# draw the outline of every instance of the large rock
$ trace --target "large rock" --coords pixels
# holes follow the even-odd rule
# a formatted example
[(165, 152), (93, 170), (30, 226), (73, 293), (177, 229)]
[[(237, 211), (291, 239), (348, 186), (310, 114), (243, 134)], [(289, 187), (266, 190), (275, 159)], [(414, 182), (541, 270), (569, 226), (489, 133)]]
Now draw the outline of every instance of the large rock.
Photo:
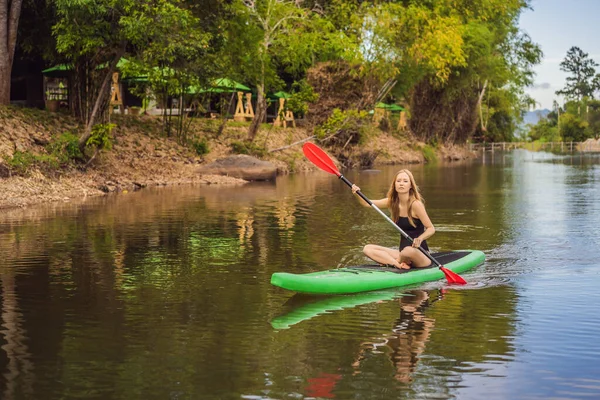
[(205, 166), (200, 168), (200, 173), (205, 174), (225, 175), (246, 180), (256, 181), (271, 180), (275, 179), (277, 172), (277, 167), (273, 164), (267, 161), (263, 161), (251, 156), (245, 155), (235, 155), (217, 160)]

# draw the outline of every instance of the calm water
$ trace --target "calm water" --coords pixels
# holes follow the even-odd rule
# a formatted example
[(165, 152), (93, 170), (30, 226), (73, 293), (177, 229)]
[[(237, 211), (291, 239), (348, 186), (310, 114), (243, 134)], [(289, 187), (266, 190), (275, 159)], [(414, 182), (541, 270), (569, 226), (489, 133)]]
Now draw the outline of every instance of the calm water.
[[(317, 398), (358, 399), (550, 399), (600, 398), (600, 321), (597, 310), (600, 299), (600, 160), (593, 157), (563, 157), (518, 151), (467, 165), (411, 166), (422, 188), (437, 234), (429, 241), (433, 250), (483, 249), (487, 256), (486, 264), (462, 276), (470, 283), (464, 287), (448, 287), (441, 281), (415, 287), (348, 296), (312, 297), (295, 295), (269, 285), (270, 274), (277, 271), (304, 272), (365, 262), (360, 248), (370, 242), (393, 246), (399, 241), (395, 230), (372, 209), (360, 207), (342, 182), (323, 172), (282, 177), (274, 184), (250, 184), (244, 187), (206, 186), (152, 189), (78, 203), (0, 212), (1, 325), (0, 330), (0, 399), (294, 399)], [(346, 175), (371, 198), (382, 197), (398, 166), (374, 171), (348, 171)]]

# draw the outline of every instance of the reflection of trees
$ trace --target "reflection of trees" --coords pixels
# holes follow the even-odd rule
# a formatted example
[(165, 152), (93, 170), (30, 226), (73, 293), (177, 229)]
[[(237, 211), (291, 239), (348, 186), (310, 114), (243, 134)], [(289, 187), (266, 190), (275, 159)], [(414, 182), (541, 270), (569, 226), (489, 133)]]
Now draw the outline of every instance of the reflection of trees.
[[(73, 397), (95, 388), (100, 397), (168, 397), (177, 392), (195, 395), (229, 393), (248, 383), (238, 377), (248, 372), (248, 362), (258, 369), (263, 364), (282, 364), (280, 382), (289, 371), (314, 368), (307, 357), (318, 346), (338, 351), (348, 367), (357, 345), (355, 338), (340, 342), (325, 323), (314, 324), (309, 334), (280, 336), (275, 340), (262, 330), (269, 329), (264, 312), (279, 308), (283, 294), (269, 287), (270, 273), (283, 270), (295, 272), (332, 267), (350, 253), (360, 254), (360, 247), (378, 230), (394, 244), (398, 235), (370, 209), (360, 207), (344, 184), (324, 173), (307, 176), (286, 177), (280, 184), (250, 184), (243, 187), (203, 187), (166, 188), (100, 199), (72, 208), (55, 208), (31, 222), (15, 221), (0, 226), (0, 271), (19, 268), (14, 280), (2, 283), (16, 294), (14, 308), (22, 311), (12, 316), (21, 329), (12, 331), (26, 346), (11, 354), (20, 361), (20, 381), (34, 369), (26, 366), (27, 360), (35, 364), (36, 379), (43, 375), (62, 384), (36, 383), (34, 397), (43, 398), (46, 390), (55, 390), (50, 397), (59, 399), (67, 389)], [(412, 313), (408, 336), (386, 330), (379, 338), (389, 338), (389, 346), (396, 348), (397, 378), (406, 379), (423, 349), (453, 360), (479, 360), (488, 350), (500, 354), (510, 348), (499, 335), (510, 335), (510, 316), (514, 313), (508, 288), (497, 288), (492, 293), (499, 304), (490, 304), (485, 295), (466, 291), (460, 296), (449, 296), (437, 307), (415, 306), (416, 310), (404, 310), (398, 323)], [(448, 224), (456, 217), (444, 213), (448, 203), (476, 209), (486, 195), (470, 192), (464, 197), (454, 188), (446, 197), (434, 184), (436, 196), (428, 196), (428, 205), (438, 209)], [(473, 322), (478, 335), (469, 339), (478, 345), (468, 348), (446, 347), (450, 333), (438, 330), (434, 328), (459, 326), (465, 319)], [(466, 247), (475, 234), (469, 232), (436, 236), (436, 245), (443, 247), (456, 237), (457, 243), (447, 247)], [(362, 308), (389, 320), (397, 317), (398, 310), (381, 310), (374, 304)], [(373, 347), (364, 345), (360, 371), (368, 370)], [(508, 315), (490, 323), (480, 306)], [(480, 225), (474, 212), (459, 218), (463, 223)], [(387, 188), (373, 178), (373, 193)], [(457, 307), (455, 312), (438, 312), (448, 306)], [(350, 317), (341, 326), (356, 324)], [(280, 362), (270, 359), (282, 354)], [(318, 376), (317, 367), (309, 376)], [(336, 372), (338, 364), (327, 371)], [(465, 342), (460, 336), (452, 341)]]
[[(51, 207), (47, 213), (33, 213), (34, 219), (28, 222), (13, 220), (3, 226), (0, 235), (0, 269), (11, 269), (14, 264), (23, 261), (22, 271), (26, 281), (9, 281), (10, 275), (3, 275), (3, 306), (7, 361), (5, 377), (22, 389), (32, 371), (34, 360), (43, 361), (35, 369), (38, 375), (52, 379), (36, 385), (36, 397), (41, 398), (46, 391), (69, 390), (72, 395), (94, 392), (110, 397), (116, 392), (141, 397), (149, 393), (170, 397), (170, 383), (181, 382), (177, 389), (187, 393), (217, 392), (245, 369), (245, 365), (235, 366), (233, 347), (240, 339), (238, 330), (231, 326), (231, 319), (215, 318), (215, 315), (240, 316), (240, 324), (261, 314), (254, 305), (270, 303), (269, 277), (273, 267), (284, 268), (311, 256), (307, 233), (307, 213), (319, 180), (290, 180), (293, 187), (259, 184), (255, 187), (187, 188), (156, 190), (100, 199), (74, 207)], [(36, 289), (28, 294), (35, 297), (22, 314), (16, 313), (17, 307), (6, 295), (12, 290), (14, 302), (32, 286)], [(259, 360), (267, 342), (245, 349)], [(206, 370), (206, 365), (220, 365), (227, 359), (232, 366), (226, 370)], [(145, 382), (143, 387), (132, 386), (130, 382)], [(242, 327), (251, 336), (253, 327)], [(26, 347), (29, 338), (35, 345)]]
[(27, 344), (29, 340), (26, 329), (23, 325), (23, 315), (19, 307), (19, 300), (15, 285), (15, 272), (7, 269), (0, 269), (0, 278), (2, 282), (2, 329), (0, 332), (3, 342), (1, 348), (5, 354), (6, 360), (5, 372), (3, 374), (3, 382), (5, 382), (5, 387), (1, 392), (2, 394), (1, 399), (10, 400), (27, 396), (31, 396), (33, 390), (34, 376), (34, 365), (31, 359), (31, 354)]
[(456, 360), (463, 362), (485, 362), (488, 355), (503, 356), (510, 355), (514, 350), (512, 339), (515, 335), (516, 325), (516, 308), (519, 298), (514, 288), (509, 286), (496, 286), (483, 289), (448, 293), (439, 307), (433, 307), (428, 310), (428, 316), (435, 319), (437, 326), (444, 326), (449, 328), (444, 331), (434, 330), (431, 335), (431, 340), (428, 346), (428, 351), (434, 354), (443, 355), (447, 360), (448, 365), (456, 365)]

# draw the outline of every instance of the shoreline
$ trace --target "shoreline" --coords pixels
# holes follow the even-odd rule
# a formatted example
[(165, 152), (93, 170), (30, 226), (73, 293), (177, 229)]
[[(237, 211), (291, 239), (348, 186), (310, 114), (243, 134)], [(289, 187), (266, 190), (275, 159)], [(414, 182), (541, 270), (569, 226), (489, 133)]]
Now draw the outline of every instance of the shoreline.
[[(26, 172), (11, 176), (10, 161), (15, 154), (49, 155), (47, 145), (65, 132), (76, 132), (81, 128), (73, 118), (64, 114), (40, 110), (0, 107), (0, 202), (0, 210), (23, 208), (43, 203), (60, 202), (103, 196), (109, 193), (130, 192), (147, 187), (171, 186), (189, 184), (244, 185), (247, 181), (227, 176), (203, 174), (200, 168), (218, 159), (235, 154), (233, 150), (237, 144), (245, 140), (248, 124), (230, 123), (222, 133), (216, 133), (213, 120), (193, 120), (187, 140), (206, 141), (209, 151), (199, 155), (190, 145), (184, 146), (173, 136), (164, 136), (161, 118), (146, 116), (112, 116), (113, 121), (116, 125), (112, 132), (112, 149), (99, 154), (89, 168), (83, 171), (80, 165), (71, 164), (50, 168), (34, 164), (26, 167)], [(313, 135), (307, 128), (277, 128), (264, 124), (253, 142), (265, 150), (258, 158), (273, 163), (280, 174), (308, 171), (316, 169), (303, 155), (301, 146), (288, 146)], [(353, 148), (349, 146), (346, 151), (356, 156), (365, 151), (378, 154), (375, 165), (416, 164), (425, 163), (424, 144), (415, 142), (404, 133), (394, 132), (390, 133), (376, 130), (361, 147)], [(434, 150), (439, 160), (455, 161), (475, 158), (475, 154), (460, 146), (443, 146)], [(286, 150), (268, 151), (282, 147)]]
[(46, 203), (65, 203), (83, 200), (89, 197), (100, 197), (112, 194), (126, 193), (141, 190), (145, 188), (196, 184), (203, 185), (217, 184), (222, 185), (245, 185), (247, 181), (231, 177), (214, 175), (201, 175), (196, 179), (179, 179), (172, 181), (146, 182), (121, 185), (117, 182), (108, 181), (118, 186), (113, 186), (114, 190), (105, 191), (98, 188), (98, 184), (89, 177), (74, 178), (70, 177), (61, 177), (57, 180), (49, 178), (38, 172), (31, 177), (13, 177), (0, 179), (0, 211), (16, 209), (21, 209)]

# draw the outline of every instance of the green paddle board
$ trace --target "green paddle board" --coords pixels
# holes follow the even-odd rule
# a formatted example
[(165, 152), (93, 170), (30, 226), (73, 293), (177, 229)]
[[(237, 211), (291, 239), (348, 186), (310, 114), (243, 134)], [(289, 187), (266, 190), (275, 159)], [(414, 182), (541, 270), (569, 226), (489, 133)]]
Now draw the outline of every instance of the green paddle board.
[[(409, 270), (400, 270), (396, 268), (377, 265), (360, 265), (303, 274), (297, 274), (281, 272), (274, 273), (271, 278), (272, 285), (295, 292), (313, 294), (339, 294), (356, 293), (397, 287), (444, 279), (445, 275), (438, 267), (434, 266), (423, 268), (413, 268)], [(477, 266), (485, 262), (485, 256), (483, 252), (476, 250), (462, 250), (430, 254), (446, 268), (459, 274)]]

